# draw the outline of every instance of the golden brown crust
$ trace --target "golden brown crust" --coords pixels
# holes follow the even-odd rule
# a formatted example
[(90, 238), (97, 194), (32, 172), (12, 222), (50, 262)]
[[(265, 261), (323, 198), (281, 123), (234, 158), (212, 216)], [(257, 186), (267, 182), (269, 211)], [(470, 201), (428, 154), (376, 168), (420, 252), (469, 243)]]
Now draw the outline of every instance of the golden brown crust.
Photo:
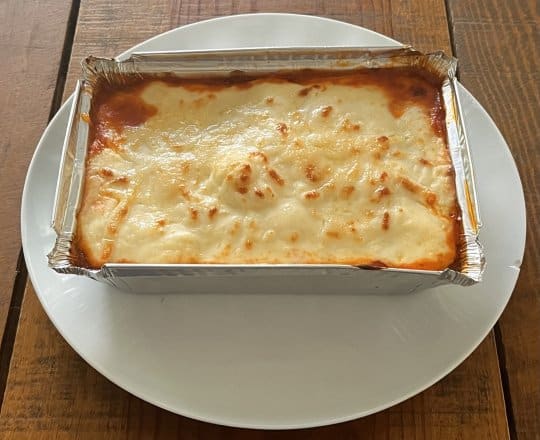
[[(133, 79), (123, 86), (113, 87), (101, 84), (97, 88), (89, 117), (91, 128), (82, 210), (85, 215), (80, 215), (72, 252), (76, 264), (96, 269), (107, 262), (230, 263), (329, 263), (439, 270), (449, 266), (456, 258), (461, 226), (453, 184), (453, 169), (436, 179), (447, 179), (442, 187), (454, 193), (442, 196), (411, 174), (400, 175), (397, 171), (400, 161), (409, 160), (410, 152), (402, 148), (393, 132), (373, 133), (369, 121), (355, 119), (344, 108), (345, 96), (315, 108), (312, 114), (334, 131), (337, 141), (346, 138), (350, 176), (342, 182), (338, 171), (313, 153), (319, 147), (306, 137), (297, 136), (298, 127), (305, 124), (305, 111), (320, 95), (333, 87), (374, 90), (385, 95), (388, 114), (398, 122), (412, 108), (420, 109), (427, 121), (432, 135), (442, 141), (438, 156), (423, 155), (414, 159), (416, 165), (433, 174), (444, 164), (448, 167), (450, 160), (445, 144), (445, 115), (440, 92), (440, 80), (421, 71), (407, 68), (352, 71), (340, 73), (320, 71), (283, 72), (265, 76), (236, 75), (225, 79), (206, 78), (183, 79), (167, 76)], [(202, 112), (221, 103), (223, 93), (235, 90), (239, 93), (266, 87), (277, 92), (263, 95), (261, 103), (271, 113), (283, 105), (284, 98), (279, 95), (279, 87), (295, 87), (294, 98), (304, 112), (288, 112), (287, 120), (279, 119), (273, 123), (276, 145), (248, 152), (241, 161), (232, 162), (224, 179), (233, 191), (225, 195), (227, 203), (217, 196), (206, 206), (200, 190), (207, 176), (201, 174), (197, 160), (180, 162), (177, 170), (158, 170), (153, 179), (172, 183), (165, 191), (170, 202), (185, 205), (186, 219), (181, 229), (196, 235), (210, 227), (221, 228), (226, 224), (231, 241), (224, 242), (219, 251), (203, 255), (200, 250), (169, 249), (155, 260), (143, 261), (132, 255), (119, 253), (117, 244), (126, 240), (122, 229), (137, 223), (132, 218), (131, 206), (138, 197), (137, 177), (102, 164), (104, 154), (114, 154), (113, 159), (125, 162), (132, 152), (130, 148), (144, 148), (134, 140), (139, 127), (146, 127), (160, 112), (159, 104), (147, 102), (143, 96), (147, 87), (160, 83), (173, 90), (181, 89), (186, 91), (176, 102), (179, 109), (191, 108), (193, 112)], [(389, 236), (408, 223), (403, 208), (395, 203), (396, 197), (409, 198), (408, 212), (420, 205), (445, 224), (440, 249), (431, 252), (429, 257), (392, 259), (380, 256), (340, 254), (334, 243), (343, 242), (349, 247), (368, 242), (365, 226), (377, 220), (380, 234)], [(232, 208), (247, 218), (253, 210), (269, 209), (301, 181), (298, 197), (311, 207), (313, 221), (321, 221), (320, 237), (311, 240), (328, 240), (328, 255), (305, 246), (310, 237), (297, 231), (287, 232), (283, 238), (288, 247), (277, 256), (259, 253), (280, 231), (275, 231), (270, 223), (250, 227), (247, 233), (241, 221), (232, 220)], [(374, 209), (359, 208), (358, 214), (326, 223), (317, 213), (322, 204), (330, 205), (337, 200), (355, 205), (363, 196)], [(155, 240), (165, 237), (178, 222), (163, 215), (152, 220), (148, 234)], [(107, 217), (102, 235), (89, 235), (86, 221), (101, 216)], [(176, 157), (183, 154), (194, 155), (193, 142), (171, 142), (169, 147)], [(288, 163), (273, 156), (277, 147), (286, 158), (292, 149), (305, 159)], [(373, 164), (374, 174), (366, 168), (355, 171), (354, 163), (367, 160)], [(176, 128), (167, 126), (169, 131), (160, 135), (174, 137)], [(372, 189), (366, 196), (362, 181)], [(300, 167), (296, 174), (289, 169), (294, 166)], [(183, 244), (199, 249), (188, 240)], [(317, 125), (317, 130), (325, 130), (324, 125)], [(100, 242), (98, 247), (93, 240), (97, 238)]]

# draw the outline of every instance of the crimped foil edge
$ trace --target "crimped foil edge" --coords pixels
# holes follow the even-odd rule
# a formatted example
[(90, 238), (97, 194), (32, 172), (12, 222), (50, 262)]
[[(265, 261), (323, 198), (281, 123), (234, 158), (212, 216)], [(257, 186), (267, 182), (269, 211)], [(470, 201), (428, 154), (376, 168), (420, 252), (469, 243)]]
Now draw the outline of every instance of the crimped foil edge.
[(458, 253), (461, 257), (458, 263), (459, 271), (454, 270), (456, 279), (451, 275), (451, 271), (446, 272), (453, 282), (460, 284), (459, 277), (468, 277), (473, 283), (481, 281), (483, 272), (485, 268), (485, 258), (483, 248), (478, 239), (481, 223), (475, 187), (473, 167), (463, 116), (463, 112), (459, 100), (457, 88), (457, 81), (454, 70), (442, 86), (443, 99), (445, 103), (446, 113), (446, 121), (448, 137), (448, 146), (455, 174), (456, 194), (461, 211), (462, 234), (460, 238)]
[(73, 238), (73, 234), (64, 232), (57, 236), (53, 250), (47, 255), (49, 266), (57, 272), (63, 274), (85, 275), (93, 279), (103, 279), (103, 274), (102, 270), (94, 270), (76, 266), (72, 264), (70, 256), (70, 251)]
[[(447, 56), (441, 51), (426, 55), (408, 46), (395, 46), (391, 47), (314, 47), (276, 48), (261, 48), (191, 51), (147, 52), (135, 52), (128, 58), (119, 59), (90, 56), (84, 59), (82, 63), (84, 80), (90, 86), (94, 86), (97, 79), (102, 79), (112, 84), (122, 84), (128, 75), (137, 75), (167, 73), (180, 73), (185, 77), (228, 73), (234, 70), (245, 72), (267, 73), (281, 70), (304, 69), (331, 69), (337, 71), (358, 68), (374, 68), (408, 66), (417, 66), (425, 68), (441, 77), (447, 75), (451, 69), (455, 69), (455, 60)], [(231, 63), (236, 63), (236, 69), (231, 69)]]
[(85, 165), (89, 127), (88, 121), (81, 115), (88, 114), (90, 107), (90, 98), (87, 92), (83, 81), (78, 81), (74, 96), (63, 147), (59, 177), (57, 183), (53, 213), (51, 224), (57, 235), (55, 245), (47, 257), (49, 266), (60, 273), (73, 273), (69, 271), (87, 275), (88, 269), (77, 267), (71, 261), (71, 246), (75, 231), (76, 223), (76, 216), (84, 183)]

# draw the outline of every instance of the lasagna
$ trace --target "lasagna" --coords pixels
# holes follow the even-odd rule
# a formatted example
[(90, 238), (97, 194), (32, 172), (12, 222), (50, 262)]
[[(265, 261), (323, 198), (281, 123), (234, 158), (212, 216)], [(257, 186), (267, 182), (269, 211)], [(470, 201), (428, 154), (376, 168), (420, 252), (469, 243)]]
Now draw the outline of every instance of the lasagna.
[(134, 77), (120, 85), (98, 84), (95, 89), (90, 114), (81, 115), (90, 125), (84, 187), (71, 254), (81, 266), (97, 269), (106, 263), (295, 264), (340, 264), (432, 270), (446, 269), (456, 260), (460, 225), (453, 170), (447, 146), (441, 80), (415, 68), (384, 68), (334, 72), (309, 70), (256, 75), (238, 74), (220, 78), (182, 78), (171, 76)]

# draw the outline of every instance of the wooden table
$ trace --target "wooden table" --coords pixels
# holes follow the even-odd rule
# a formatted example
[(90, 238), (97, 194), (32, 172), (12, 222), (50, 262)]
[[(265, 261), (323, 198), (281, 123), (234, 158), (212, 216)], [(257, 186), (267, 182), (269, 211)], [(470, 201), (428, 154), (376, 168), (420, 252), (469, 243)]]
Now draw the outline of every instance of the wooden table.
[[(0, 111), (0, 199), (2, 203), (0, 222), (0, 335), (2, 339), (0, 357), (0, 439), (29, 439), (206, 438), (363, 438), (500, 439), (507, 438), (540, 439), (540, 284), (540, 182), (539, 178), (540, 80), (537, 3), (533, 0), (412, 0), (408, 1), (298, 0), (217, 0), (213, 2), (153, 0), (126, 1), (6, 0), (0, 1)], [(275, 433), (227, 428), (194, 421), (159, 409), (128, 394), (97, 373), (76, 355), (47, 319), (29, 282), (21, 255), (19, 232), (20, 195), (26, 170), (36, 144), (46, 124), (72, 90), (79, 71), (78, 61), (88, 53), (112, 56), (149, 37), (181, 25), (213, 17), (248, 12), (290, 12), (319, 15), (365, 26), (426, 51), (442, 49), (460, 58), (460, 80), (476, 96), (492, 116), (508, 142), (520, 170), (528, 208), (528, 240), (520, 278), (509, 305), (493, 331), (461, 366), (427, 391), (395, 407), (363, 419), (324, 428)]]

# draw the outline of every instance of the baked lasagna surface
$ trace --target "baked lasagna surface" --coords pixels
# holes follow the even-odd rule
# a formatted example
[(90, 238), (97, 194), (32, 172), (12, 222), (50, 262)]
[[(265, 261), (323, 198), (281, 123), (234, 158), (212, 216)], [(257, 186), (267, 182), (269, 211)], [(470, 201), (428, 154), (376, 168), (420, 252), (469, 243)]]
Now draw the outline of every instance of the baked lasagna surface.
[(331, 263), (439, 270), (447, 267), (455, 260), (459, 225), (453, 171), (447, 149), (439, 83), (415, 70), (382, 69), (334, 74), (315, 72), (221, 79), (142, 78), (124, 86), (99, 86), (95, 93), (90, 119), (91, 130), (82, 203), (78, 215), (73, 254), (80, 264), (96, 268), (108, 262), (157, 263)]

